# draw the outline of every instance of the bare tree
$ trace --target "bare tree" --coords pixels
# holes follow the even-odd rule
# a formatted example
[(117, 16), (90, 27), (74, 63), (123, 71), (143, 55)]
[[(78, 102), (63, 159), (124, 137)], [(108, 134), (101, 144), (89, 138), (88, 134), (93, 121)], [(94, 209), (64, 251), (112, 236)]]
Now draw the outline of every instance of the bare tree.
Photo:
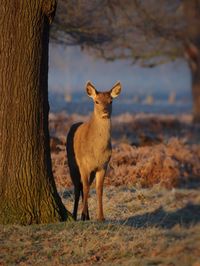
[(162, 63), (165, 60), (173, 59), (181, 55), (180, 48), (180, 42), (184, 26), (182, 18), (182, 13), (180, 9), (180, 1), (162, 0), (158, 2), (154, 0), (145, 1), (135, 0), (94, 0), (96, 1), (83, 0), (63, 1), (58, 5), (58, 10), (52, 30), (52, 39), (64, 44), (71, 45), (80, 45), (85, 48), (91, 47), (98, 51), (100, 56), (108, 60), (113, 60), (123, 58), (131, 58), (133, 61), (146, 66), (151, 66), (154, 58), (154, 64)]
[(112, 27), (110, 23), (109, 15), (109, 11), (106, 0), (95, 0), (91, 1), (87, 0), (73, 0), (67, 1), (63, 0), (58, 3), (57, 12), (51, 31), (51, 38), (56, 42), (67, 45), (79, 45), (87, 47), (91, 47), (95, 48), (98, 46), (108, 42), (111, 42), (113, 34), (112, 33)]
[[(192, 85), (193, 99), (194, 103), (193, 108), (194, 122), (198, 122), (200, 114), (200, 106), (197, 94), (200, 94), (197, 84), (198, 71), (194, 72), (194, 68), (191, 67), (191, 58), (194, 62), (194, 52), (199, 59), (199, 34), (199, 0), (162, 0), (158, 1), (154, 0), (97, 0), (93, 1), (83, 0), (76, 0), (66, 1), (62, 0), (58, 8), (58, 12), (52, 32), (53, 39), (61, 43), (69, 45), (80, 45), (84, 48), (93, 48), (92, 50), (95, 54), (108, 60), (124, 59), (125, 58), (132, 59), (133, 63), (136, 63), (146, 67), (152, 67), (156, 65), (174, 60), (179, 57), (184, 57), (185, 51), (190, 59), (189, 64), (192, 74)], [(193, 47), (189, 49), (188, 43), (192, 43)]]

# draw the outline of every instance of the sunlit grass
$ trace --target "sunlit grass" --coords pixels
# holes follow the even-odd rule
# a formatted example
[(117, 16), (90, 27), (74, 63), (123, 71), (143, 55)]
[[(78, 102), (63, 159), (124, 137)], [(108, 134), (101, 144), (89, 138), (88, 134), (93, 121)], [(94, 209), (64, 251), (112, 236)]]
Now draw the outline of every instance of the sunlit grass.
[[(118, 188), (113, 187), (105, 189), (104, 198), (105, 214), (107, 219), (105, 223), (96, 222), (96, 194), (92, 193), (90, 199), (90, 207), (92, 220), (87, 222), (77, 221), (79, 222), (51, 224), (46, 225), (18, 226), (0, 226), (0, 265), (89, 265), (93, 264), (108, 265), (171, 265), (175, 265), (192, 266), (199, 261), (200, 247), (200, 204), (200, 199), (198, 190), (180, 190), (170, 191), (158, 188), (137, 190), (120, 187)], [(73, 205), (73, 201), (69, 199), (67, 205), (69, 207)], [(190, 204), (191, 208), (187, 209), (188, 203)]]

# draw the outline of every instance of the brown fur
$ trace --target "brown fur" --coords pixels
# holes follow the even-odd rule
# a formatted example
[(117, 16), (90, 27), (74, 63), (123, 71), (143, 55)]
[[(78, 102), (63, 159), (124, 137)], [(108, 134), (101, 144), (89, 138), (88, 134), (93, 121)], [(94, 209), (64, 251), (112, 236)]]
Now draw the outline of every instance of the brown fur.
[(75, 221), (77, 218), (77, 212), (80, 193), (82, 193), (83, 201), (82, 220), (89, 220), (88, 201), (89, 188), (95, 177), (96, 179), (96, 188), (98, 200), (98, 220), (104, 220), (102, 199), (104, 178), (111, 155), (112, 150), (111, 145), (111, 123), (110, 119), (112, 111), (112, 99), (118, 96), (121, 90), (121, 86), (118, 82), (110, 91), (104, 92), (98, 92), (92, 84), (89, 81), (86, 86), (86, 90), (89, 97), (93, 98), (94, 104), (94, 111), (88, 122), (82, 123), (78, 123), (72, 126), (67, 137), (67, 154), (71, 178), (74, 185), (75, 198), (73, 214)]

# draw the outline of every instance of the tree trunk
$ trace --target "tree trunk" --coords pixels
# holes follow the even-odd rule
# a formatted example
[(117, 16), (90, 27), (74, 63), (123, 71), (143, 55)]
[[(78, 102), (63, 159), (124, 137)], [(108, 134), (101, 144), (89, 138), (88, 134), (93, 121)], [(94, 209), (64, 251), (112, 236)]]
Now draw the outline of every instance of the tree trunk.
[(191, 70), (192, 76), (192, 87), (193, 105), (193, 119), (194, 123), (200, 123), (200, 45), (194, 42), (191, 42), (186, 45), (186, 52), (188, 60), (189, 65)]
[(186, 29), (186, 44), (185, 48), (186, 54), (191, 71), (192, 75), (192, 85), (193, 107), (193, 121), (196, 123), (200, 123), (200, 0), (184, 0), (183, 3), (184, 11), (186, 19), (187, 26)]
[(55, 0), (15, 0), (13, 1), (1, 0), (0, 11), (0, 30), (1, 34), (0, 39), (0, 223), (6, 224), (11, 223), (23, 224), (24, 225), (35, 223), (49, 223), (66, 220), (70, 217), (61, 200), (57, 192), (51, 168), (50, 148), (49, 143), (48, 118), (49, 107), (48, 102), (48, 53), (49, 31), (49, 21), (55, 10)]

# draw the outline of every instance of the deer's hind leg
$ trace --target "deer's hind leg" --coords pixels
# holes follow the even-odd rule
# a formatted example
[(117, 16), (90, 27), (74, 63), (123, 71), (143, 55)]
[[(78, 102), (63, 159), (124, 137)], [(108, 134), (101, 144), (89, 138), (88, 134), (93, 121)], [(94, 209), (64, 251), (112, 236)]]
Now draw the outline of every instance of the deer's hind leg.
[(74, 192), (75, 198), (74, 203), (73, 216), (74, 220), (77, 220), (77, 214), (79, 201), (80, 197), (80, 193), (82, 193), (83, 189), (82, 183), (80, 182), (74, 186)]

